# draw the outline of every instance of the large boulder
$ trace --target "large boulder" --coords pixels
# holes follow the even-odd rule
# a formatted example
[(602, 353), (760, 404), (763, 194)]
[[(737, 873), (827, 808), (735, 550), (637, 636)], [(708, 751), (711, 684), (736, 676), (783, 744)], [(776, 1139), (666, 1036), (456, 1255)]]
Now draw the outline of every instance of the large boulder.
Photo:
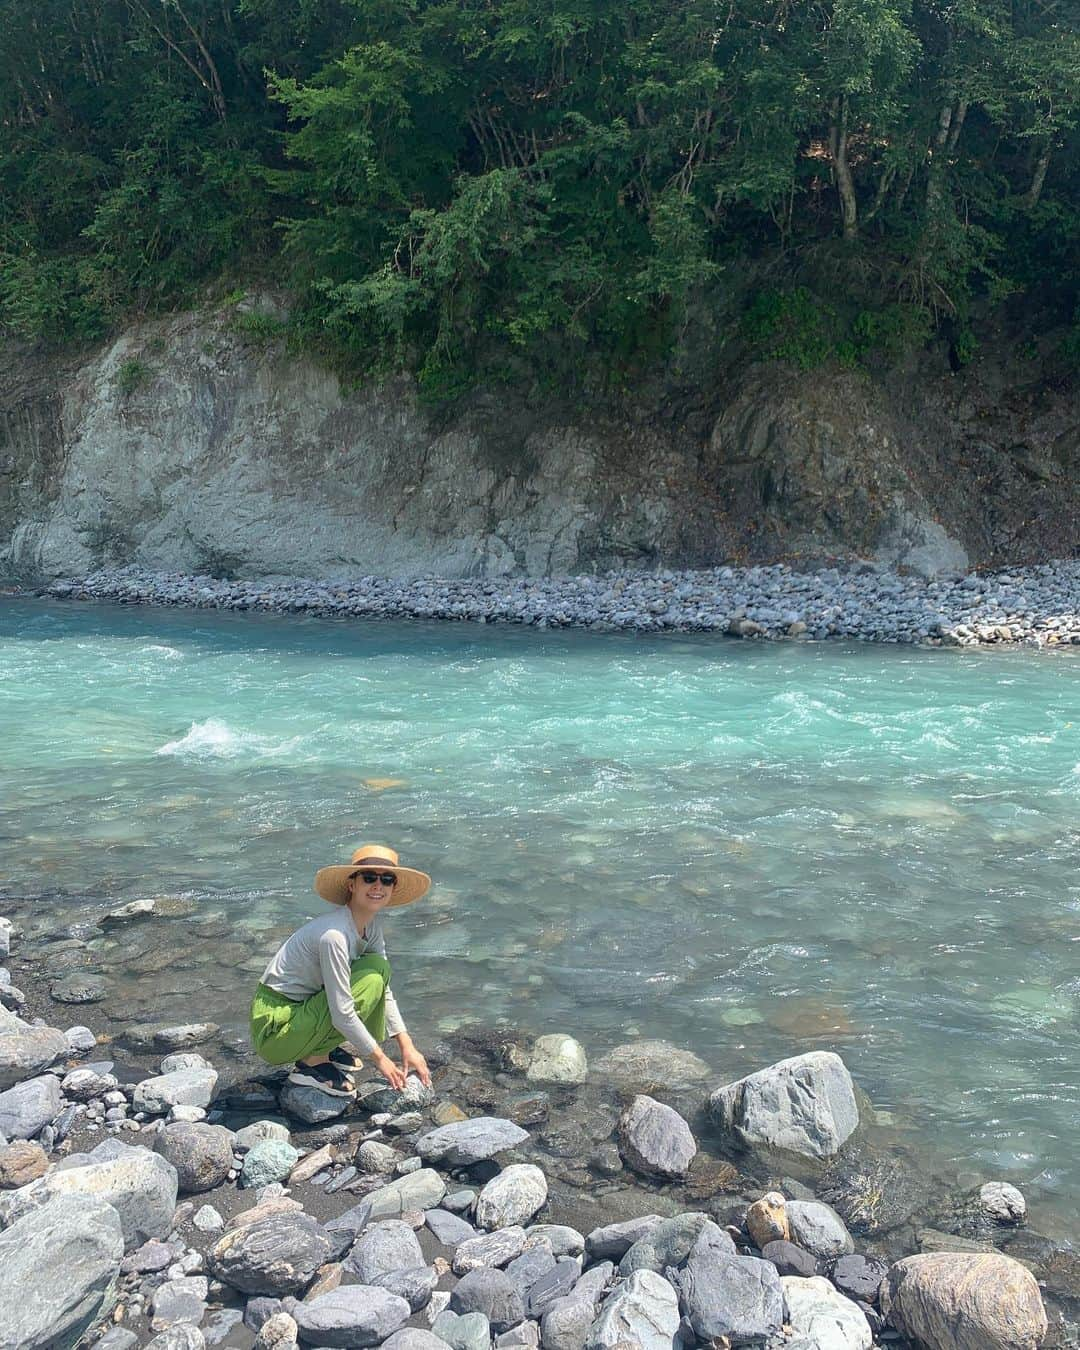
[(233, 1134), (226, 1127), (203, 1123), (173, 1122), (160, 1130), (154, 1142), (154, 1149), (170, 1162), (177, 1171), (179, 1191), (184, 1194), (200, 1193), (210, 1190), (224, 1181), (233, 1165)]
[(1048, 1330), (1048, 1321), (1037, 1282), (1025, 1266), (999, 1253), (959, 1253), (935, 1252), (906, 1257), (892, 1265), (881, 1290), (881, 1310), (895, 1328), (927, 1350), (1037, 1350)]
[(547, 1181), (543, 1171), (533, 1164), (517, 1164), (507, 1167), (482, 1188), (476, 1202), (475, 1218), (478, 1226), (488, 1231), (528, 1223), (546, 1202), (548, 1193)]
[(792, 1242), (809, 1252), (820, 1260), (829, 1260), (854, 1252), (854, 1241), (839, 1215), (829, 1206), (821, 1202), (792, 1200), (786, 1203), (785, 1210), (789, 1224)]
[(54, 1028), (30, 1026), (12, 1018), (12, 1024), (0, 1032), (0, 1090), (5, 1090), (26, 1079), (40, 1074), (69, 1052), (66, 1038), (62, 1032)]
[(832, 1052), (815, 1051), (777, 1063), (718, 1089), (709, 1097), (709, 1110), (715, 1120), (747, 1146), (776, 1149), (818, 1160), (834, 1156), (860, 1123), (853, 1082), (841, 1058)]
[(215, 1277), (243, 1293), (278, 1296), (300, 1293), (307, 1288), (320, 1266), (337, 1258), (340, 1248), (338, 1240), (311, 1217), (299, 1211), (293, 1210), (271, 1215), (226, 1232), (207, 1255), (207, 1267)]
[(84, 1164), (55, 1168), (27, 1186), (0, 1198), (0, 1224), (6, 1227), (59, 1196), (82, 1198), (97, 1197), (111, 1205), (119, 1214), (126, 1250), (131, 1250), (151, 1238), (164, 1238), (171, 1229), (178, 1191), (178, 1172), (165, 1158), (140, 1146), (126, 1146), (110, 1140), (109, 1156), (90, 1157)]
[(449, 1304), (450, 1310), (460, 1315), (479, 1312), (486, 1316), (492, 1332), (498, 1335), (523, 1322), (525, 1314), (521, 1292), (513, 1280), (503, 1271), (491, 1268), (476, 1269), (465, 1275), (452, 1290)]
[(217, 1081), (217, 1073), (212, 1069), (190, 1069), (175, 1071), (146, 1079), (137, 1084), (133, 1098), (133, 1106), (136, 1111), (142, 1111), (149, 1115), (165, 1115), (175, 1106), (193, 1106), (205, 1109), (211, 1102)]
[(386, 1290), (361, 1284), (340, 1287), (306, 1302), (289, 1305), (289, 1309), (298, 1326), (301, 1339), (305, 1344), (322, 1347), (365, 1347), (379, 1345), (401, 1327), (410, 1315), (409, 1303)]
[(787, 1277), (781, 1280), (787, 1311), (787, 1321), (794, 1332), (806, 1339), (805, 1344), (819, 1350), (872, 1350), (873, 1336), (867, 1318), (862, 1309), (832, 1286), (827, 1279), (819, 1276), (810, 1278)]
[(634, 1169), (647, 1175), (671, 1178), (685, 1175), (697, 1151), (696, 1143), (686, 1121), (672, 1108), (647, 1095), (637, 1095), (621, 1116), (618, 1123), (619, 1150), (625, 1161)]
[(770, 1261), (730, 1254), (713, 1247), (694, 1252), (681, 1271), (672, 1272), (671, 1277), (679, 1293), (681, 1309), (697, 1336), (705, 1341), (727, 1337), (733, 1344), (756, 1343), (780, 1331), (784, 1321), (784, 1299), (780, 1276)]
[(358, 1237), (345, 1262), (345, 1268), (363, 1284), (372, 1284), (378, 1276), (424, 1265), (424, 1256), (414, 1231), (410, 1225), (400, 1220), (390, 1220), (373, 1224)]
[(528, 1132), (509, 1120), (492, 1117), (477, 1117), (441, 1126), (421, 1136), (415, 1143), (416, 1151), (425, 1162), (450, 1167), (468, 1167), (519, 1145), (529, 1138)]
[(424, 1212), (439, 1205), (446, 1193), (446, 1184), (434, 1169), (422, 1168), (407, 1174), (373, 1192), (357, 1205), (328, 1221), (329, 1230), (357, 1235), (370, 1223), (385, 1219), (396, 1218), (407, 1212), (416, 1211)]
[(679, 1303), (675, 1290), (661, 1275), (649, 1270), (638, 1270), (617, 1288), (605, 1301), (589, 1332), (584, 1350), (603, 1350), (627, 1344), (642, 1350), (672, 1350), (680, 1323)]
[(61, 1106), (61, 1093), (59, 1080), (53, 1075), (47, 1074), (20, 1082), (0, 1094), (0, 1134), (9, 1139), (31, 1139), (59, 1113)]
[(125, 1246), (117, 1210), (97, 1196), (58, 1196), (13, 1223), (0, 1237), (0, 1350), (69, 1350), (111, 1306)]

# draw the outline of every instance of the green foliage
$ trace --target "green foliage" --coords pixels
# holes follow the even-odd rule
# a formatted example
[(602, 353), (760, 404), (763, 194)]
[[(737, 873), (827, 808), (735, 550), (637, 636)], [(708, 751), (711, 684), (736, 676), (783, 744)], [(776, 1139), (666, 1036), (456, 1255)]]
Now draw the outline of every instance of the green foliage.
[(813, 368), (836, 356), (839, 324), (835, 310), (821, 302), (804, 286), (789, 291), (769, 290), (759, 293), (751, 303), (743, 323), (744, 336), (758, 358), (787, 361), (803, 369)]
[(136, 358), (130, 358), (123, 361), (117, 369), (114, 383), (121, 396), (126, 398), (149, 381), (152, 375), (152, 370), (147, 364)]

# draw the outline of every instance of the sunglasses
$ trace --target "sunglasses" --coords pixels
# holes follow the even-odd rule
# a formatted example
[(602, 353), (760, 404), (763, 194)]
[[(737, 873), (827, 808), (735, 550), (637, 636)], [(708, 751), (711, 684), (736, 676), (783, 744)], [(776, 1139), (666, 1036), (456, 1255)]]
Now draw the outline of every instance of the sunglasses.
[(391, 887), (395, 885), (397, 880), (396, 874), (392, 873), (363, 870), (352, 874), (353, 877), (359, 876), (365, 885), (372, 886), (377, 880), (387, 887)]

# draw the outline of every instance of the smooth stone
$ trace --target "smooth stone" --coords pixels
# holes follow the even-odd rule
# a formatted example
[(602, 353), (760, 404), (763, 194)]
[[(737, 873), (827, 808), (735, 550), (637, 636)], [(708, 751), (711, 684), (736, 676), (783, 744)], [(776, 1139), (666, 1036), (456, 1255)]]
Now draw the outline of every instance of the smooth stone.
[[(65, 1039), (70, 1052), (79, 1054), (88, 1053), (97, 1047), (97, 1038), (89, 1028), (81, 1025), (69, 1027), (64, 1033)], [(2, 1073), (0, 1073), (0, 1084), (2, 1084)]]
[(440, 1277), (434, 1266), (421, 1265), (413, 1267), (391, 1270), (367, 1282), (376, 1287), (383, 1288), (405, 1300), (414, 1314), (427, 1306)]
[(659, 1273), (671, 1266), (678, 1266), (687, 1260), (691, 1252), (705, 1235), (703, 1246), (714, 1247), (723, 1254), (734, 1254), (735, 1248), (731, 1238), (705, 1214), (700, 1212), (688, 1212), (662, 1221), (634, 1244), (623, 1256), (619, 1265), (619, 1274), (625, 1278), (637, 1270), (646, 1269)]
[(111, 1308), (124, 1247), (124, 1238), (118, 1213), (105, 1200), (91, 1196), (59, 1196), (25, 1215), (0, 1234), (0, 1344), (7, 1350), (64, 1350), (75, 1345), (92, 1325)]
[(104, 1097), (105, 1093), (117, 1088), (117, 1079), (111, 1074), (98, 1073), (88, 1066), (71, 1071), (62, 1079), (61, 1088), (63, 1095), (70, 1100), (85, 1102)]
[(132, 1104), (135, 1111), (142, 1111), (149, 1115), (166, 1115), (171, 1108), (180, 1105), (196, 1106), (204, 1109), (208, 1107), (212, 1099), (218, 1076), (214, 1070), (179, 1070), (143, 1080), (135, 1086)]
[(989, 1182), (980, 1187), (978, 1194), (979, 1203), (988, 1216), (997, 1223), (1014, 1225), (1022, 1223), (1026, 1216), (1026, 1200), (1018, 1188), (1007, 1183), (999, 1182)]
[(205, 1350), (206, 1341), (199, 1328), (184, 1323), (170, 1327), (147, 1343), (144, 1350)]
[(840, 1216), (828, 1205), (818, 1202), (792, 1200), (786, 1203), (786, 1209), (792, 1241), (822, 1261), (854, 1252), (854, 1242)]
[(434, 1100), (434, 1090), (424, 1085), (417, 1076), (410, 1074), (401, 1090), (396, 1090), (387, 1085), (379, 1084), (370, 1089), (361, 1092), (357, 1103), (372, 1113), (387, 1112), (397, 1115), (425, 1107)]
[(173, 1264), (178, 1254), (177, 1246), (154, 1239), (150, 1239), (125, 1257), (120, 1268), (122, 1274), (135, 1273), (141, 1274), (152, 1273), (164, 1270)]
[(530, 1284), (525, 1293), (526, 1317), (539, 1320), (553, 1304), (571, 1295), (581, 1278), (581, 1268), (575, 1259), (563, 1256), (557, 1259), (553, 1267)]
[(432, 1326), (432, 1332), (454, 1350), (488, 1350), (491, 1345), (491, 1330), (486, 1316), (481, 1311), (459, 1315), (447, 1307), (437, 1316)]
[(188, 1276), (168, 1281), (155, 1290), (151, 1300), (151, 1330), (161, 1331), (180, 1323), (198, 1325), (207, 1311), (207, 1279), (203, 1276)]
[[(52, 1027), (28, 1026), (13, 1019), (17, 1024), (0, 1033), (0, 1089), (5, 1091), (26, 1080), (36, 1077), (68, 1053), (68, 1041), (63, 1033)], [(0, 1090), (0, 1101), (4, 1094)]]
[(50, 986), (50, 996), (53, 1000), (67, 1004), (78, 1004), (99, 1002), (107, 996), (107, 984), (103, 977), (93, 974), (73, 973), (63, 977)]
[(162, 1157), (141, 1146), (129, 1146), (110, 1140), (110, 1156), (99, 1155), (93, 1161), (52, 1169), (42, 1177), (17, 1191), (0, 1198), (0, 1219), (7, 1225), (59, 1196), (67, 1195), (79, 1198), (99, 1197), (110, 1204), (119, 1215), (124, 1237), (125, 1250), (131, 1250), (150, 1238), (164, 1238), (170, 1231), (177, 1198), (178, 1180), (176, 1169)]
[(529, 1133), (509, 1120), (492, 1117), (477, 1117), (443, 1126), (421, 1136), (416, 1142), (416, 1151), (426, 1163), (438, 1163), (445, 1167), (468, 1167), (520, 1145), (529, 1138)]
[(674, 1109), (648, 1096), (638, 1094), (620, 1117), (617, 1128), (620, 1152), (627, 1164), (643, 1174), (671, 1178), (685, 1175), (697, 1151), (697, 1145), (685, 1120)]
[(26, 1140), (17, 1140), (0, 1148), (0, 1189), (15, 1189), (34, 1181), (48, 1170), (49, 1164), (48, 1155), (38, 1142)]
[(154, 1149), (176, 1169), (180, 1194), (190, 1194), (208, 1191), (225, 1181), (233, 1165), (233, 1137), (231, 1132), (223, 1126), (177, 1121), (161, 1127), (154, 1140)]
[(585, 1081), (588, 1073), (587, 1058), (584, 1049), (578, 1041), (569, 1035), (553, 1034), (538, 1037), (533, 1044), (526, 1072), (527, 1079), (540, 1082), (564, 1084), (579, 1084)]
[(841, 1293), (850, 1299), (869, 1304), (877, 1302), (881, 1285), (889, 1269), (885, 1262), (856, 1253), (840, 1257), (834, 1264), (830, 1272), (831, 1281)]
[(360, 1284), (344, 1286), (319, 1296), (309, 1302), (297, 1303), (289, 1309), (296, 1321), (304, 1343), (320, 1347), (361, 1347), (378, 1345), (400, 1328), (410, 1315), (409, 1305), (404, 1299), (383, 1289)]
[(417, 1328), (405, 1328), (396, 1332), (383, 1343), (382, 1350), (446, 1350), (448, 1343), (432, 1332)]
[(426, 1212), (425, 1217), (426, 1224), (438, 1242), (444, 1246), (453, 1248), (465, 1241), (477, 1236), (477, 1230), (470, 1224), (458, 1216), (443, 1209), (431, 1209)]
[(704, 1341), (727, 1337), (735, 1346), (764, 1340), (780, 1331), (784, 1321), (784, 1300), (781, 1280), (774, 1266), (766, 1260), (725, 1253), (714, 1248), (692, 1254), (683, 1270), (673, 1272), (671, 1278), (680, 1295), (681, 1307), (695, 1334)]
[(238, 1182), (240, 1188), (259, 1188), (277, 1182), (284, 1182), (300, 1160), (299, 1151), (288, 1142), (278, 1139), (264, 1139), (254, 1144), (245, 1155)]
[(171, 1108), (166, 1117), (166, 1124), (181, 1123), (193, 1124), (205, 1122), (208, 1117), (208, 1112), (203, 1108), (191, 1105), (180, 1104)]
[(751, 1205), (747, 1211), (745, 1223), (750, 1236), (756, 1246), (762, 1250), (771, 1242), (790, 1242), (790, 1228), (786, 1213), (784, 1196), (778, 1192), (769, 1192)]
[(777, 1149), (819, 1160), (833, 1156), (856, 1129), (860, 1119), (851, 1076), (839, 1056), (829, 1051), (815, 1051), (777, 1063), (718, 1089), (708, 1098), (708, 1109), (717, 1123), (734, 1134), (744, 1146)]
[(178, 1052), (165, 1056), (159, 1064), (159, 1074), (168, 1074), (174, 1072), (194, 1070), (205, 1070), (212, 1069), (213, 1065), (201, 1055), (195, 1052)]
[(815, 1350), (872, 1350), (873, 1335), (865, 1314), (860, 1306), (843, 1295), (821, 1276), (810, 1278), (787, 1277), (781, 1280), (787, 1311), (787, 1320), (794, 1332), (806, 1339), (801, 1343)]
[(817, 1274), (818, 1260), (810, 1253), (790, 1241), (772, 1241), (762, 1248), (762, 1257), (774, 1265), (781, 1276), (792, 1276), (809, 1279)]
[(366, 1173), (389, 1175), (393, 1173), (401, 1159), (401, 1154), (393, 1148), (376, 1140), (369, 1140), (360, 1145), (355, 1156), (355, 1162), (358, 1169)]
[(452, 1263), (454, 1273), (461, 1276), (480, 1268), (505, 1266), (522, 1252), (526, 1241), (525, 1230), (520, 1227), (509, 1227), (462, 1242), (455, 1250)]
[(412, 1227), (400, 1220), (388, 1220), (371, 1225), (356, 1240), (344, 1264), (345, 1268), (363, 1284), (371, 1284), (380, 1275), (424, 1265), (423, 1253)]
[(660, 1086), (670, 1089), (688, 1088), (712, 1075), (712, 1071), (700, 1057), (669, 1042), (662, 1040), (641, 1040), (625, 1044), (606, 1053), (593, 1066), (593, 1076), (612, 1079), (625, 1085)]
[(476, 1202), (475, 1217), (477, 1226), (488, 1231), (526, 1224), (546, 1203), (548, 1192), (547, 1180), (542, 1170), (533, 1164), (515, 1164), (507, 1167), (481, 1189)]
[(524, 1299), (533, 1285), (543, 1278), (550, 1275), (556, 1269), (556, 1261), (549, 1244), (544, 1239), (533, 1242), (529, 1242), (520, 1255), (507, 1265), (504, 1273), (518, 1289)]
[(153, 914), (154, 908), (154, 899), (137, 899), (107, 912), (97, 920), (99, 927), (106, 928)]
[(890, 1268), (881, 1292), (881, 1311), (893, 1327), (928, 1350), (1037, 1350), (1047, 1333), (1048, 1321), (1037, 1282), (1031, 1272), (1014, 1260), (998, 1253), (972, 1254), (938, 1252), (915, 1255), (901, 1259)]
[(549, 1243), (555, 1256), (581, 1256), (585, 1250), (585, 1237), (577, 1229), (564, 1225), (542, 1223), (530, 1225), (526, 1228), (527, 1238), (532, 1239), (543, 1238)]
[(224, 1227), (224, 1220), (218, 1210), (211, 1205), (205, 1204), (198, 1209), (192, 1219), (193, 1225), (200, 1231), (206, 1233), (220, 1232)]
[(450, 1310), (460, 1315), (480, 1312), (486, 1317), (493, 1333), (500, 1334), (521, 1322), (525, 1315), (521, 1291), (505, 1272), (492, 1268), (473, 1269), (466, 1274), (451, 1291)]
[(649, 1234), (665, 1221), (661, 1215), (650, 1214), (641, 1217), (608, 1225), (593, 1230), (586, 1236), (586, 1253), (591, 1261), (621, 1259), (634, 1244)]
[(299, 1293), (306, 1288), (320, 1267), (336, 1258), (339, 1248), (338, 1240), (311, 1217), (295, 1209), (248, 1223), (226, 1232), (207, 1254), (207, 1267), (217, 1279), (244, 1293), (277, 1296)]
[(61, 1093), (59, 1080), (54, 1075), (45, 1075), (20, 1082), (0, 1094), (0, 1134), (8, 1140), (34, 1138), (61, 1110)]
[(310, 1124), (318, 1124), (339, 1117), (353, 1104), (351, 1100), (326, 1093), (317, 1088), (292, 1083), (286, 1080), (279, 1093), (279, 1104), (283, 1112)]
[(636, 1271), (605, 1300), (588, 1334), (584, 1350), (612, 1350), (616, 1347), (634, 1346), (642, 1350), (672, 1350), (680, 1323), (679, 1301), (675, 1291), (669, 1282), (654, 1271), (644, 1269)]
[(469, 1189), (462, 1189), (446, 1195), (442, 1202), (442, 1207), (456, 1214), (460, 1214), (468, 1212), (476, 1202), (476, 1191)]
[(248, 1124), (235, 1132), (234, 1139), (236, 1147), (240, 1150), (248, 1150), (261, 1141), (271, 1139), (290, 1142), (290, 1131), (286, 1123), (267, 1119)]

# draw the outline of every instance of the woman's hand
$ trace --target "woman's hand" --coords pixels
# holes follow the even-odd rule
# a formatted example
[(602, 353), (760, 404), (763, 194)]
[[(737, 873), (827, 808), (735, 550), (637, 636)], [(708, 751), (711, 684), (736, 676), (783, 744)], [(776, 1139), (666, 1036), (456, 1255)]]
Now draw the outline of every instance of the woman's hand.
[(410, 1042), (401, 1046), (402, 1064), (402, 1070), (406, 1075), (410, 1072), (414, 1072), (420, 1079), (424, 1086), (431, 1087), (431, 1076), (425, 1058), (417, 1048)]
[(372, 1060), (375, 1066), (392, 1088), (400, 1091), (404, 1086), (406, 1078), (406, 1068), (400, 1068), (380, 1049), (376, 1049), (372, 1056)]

